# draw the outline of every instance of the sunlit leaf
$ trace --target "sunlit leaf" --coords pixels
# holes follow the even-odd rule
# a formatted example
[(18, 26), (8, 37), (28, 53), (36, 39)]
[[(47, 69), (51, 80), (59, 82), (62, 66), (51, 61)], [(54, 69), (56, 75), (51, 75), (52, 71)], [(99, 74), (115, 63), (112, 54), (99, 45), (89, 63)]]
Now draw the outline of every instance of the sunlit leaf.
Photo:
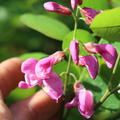
[(105, 38), (106, 40), (115, 41), (120, 41), (120, 8), (114, 8), (116, 9), (107, 10), (96, 16), (92, 23), (90, 27), (93, 31), (95, 35)]
[(63, 23), (55, 19), (45, 16), (41, 15), (29, 14), (25, 14), (20, 17), (22, 18), (20, 18), (23, 23), (24, 24), (29, 27), (39, 32), (40, 32), (45, 35), (54, 39), (58, 40), (62, 40), (68, 32), (70, 32), (69, 28)]

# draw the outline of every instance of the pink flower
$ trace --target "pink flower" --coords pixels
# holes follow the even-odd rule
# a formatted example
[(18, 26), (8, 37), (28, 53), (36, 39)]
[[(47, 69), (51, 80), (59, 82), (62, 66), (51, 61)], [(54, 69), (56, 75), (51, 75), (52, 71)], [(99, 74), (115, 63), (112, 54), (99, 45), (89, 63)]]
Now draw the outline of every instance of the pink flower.
[(65, 107), (68, 108), (73, 108), (77, 107), (79, 111), (81, 114), (82, 115), (86, 118), (88, 119), (93, 115), (94, 111), (94, 104), (93, 95), (91, 91), (87, 90), (82, 86), (84, 85), (81, 85), (78, 81), (77, 84), (76, 82), (74, 86), (75, 92), (75, 96), (72, 101), (65, 104)]
[[(46, 58), (44, 58), (40, 60), (39, 61), (33, 58), (31, 58), (27, 60), (24, 62), (23, 63), (21, 69), (24, 74), (25, 72), (25, 83), (24, 81), (20, 81), (18, 86), (23, 89), (25, 89), (33, 87), (37, 85), (40, 85), (47, 94), (53, 99), (57, 100), (61, 97), (63, 93), (62, 86), (62, 79), (61, 81), (59, 77), (52, 69), (53, 65), (59, 62), (63, 59), (64, 54), (65, 55), (63, 52), (58, 51), (59, 52), (54, 53), (52, 57), (52, 55)], [(61, 58), (60, 58), (57, 56), (61, 56)], [(55, 57), (56, 55), (57, 57)]]
[(71, 15), (71, 13), (70, 9), (61, 5), (56, 3), (57, 2), (48, 2), (44, 3), (44, 8), (48, 11), (57, 13), (65, 15)]
[(104, 11), (100, 10), (102, 11), (95, 11), (94, 9), (90, 8), (83, 8), (81, 9), (81, 13), (84, 17), (85, 15), (85, 19), (84, 19), (87, 24), (91, 24), (95, 16), (101, 13), (102, 12)]
[(98, 65), (99, 67), (98, 62), (95, 56), (91, 55), (87, 55), (85, 56), (79, 56), (79, 65), (83, 66), (87, 66), (86, 67), (89, 73), (91, 78), (94, 79), (95, 79), (98, 73)]
[(71, 0), (71, 6), (73, 10), (75, 10), (77, 6), (77, 5), (81, 5), (82, 4), (82, 0)]
[(108, 67), (109, 68), (113, 68), (117, 59), (118, 54), (117, 53), (116, 49), (110, 44), (97, 44), (90, 42), (88, 43), (86, 43), (85, 46), (85, 50), (89, 51), (88, 52), (96, 54), (96, 53), (100, 54), (105, 61)]
[(71, 57), (72, 55), (73, 62), (77, 65), (82, 66), (86, 66), (87, 69), (92, 79), (95, 79), (98, 73), (98, 65), (99, 67), (98, 62), (95, 56), (91, 55), (83, 56), (79, 56), (79, 44), (77, 40), (72, 40), (70, 44), (70, 48), (69, 46)]
[(74, 64), (76, 64), (77, 65), (79, 61), (79, 55), (78, 57), (79, 53), (79, 44), (77, 40), (72, 40), (70, 44), (69, 50), (70, 48), (70, 53), (72, 57)]

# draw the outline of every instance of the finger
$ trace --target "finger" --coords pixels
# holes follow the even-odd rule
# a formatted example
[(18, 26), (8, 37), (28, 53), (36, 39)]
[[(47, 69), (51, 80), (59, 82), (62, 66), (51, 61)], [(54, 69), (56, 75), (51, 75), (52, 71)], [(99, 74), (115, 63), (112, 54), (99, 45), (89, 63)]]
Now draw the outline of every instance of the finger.
[(22, 75), (20, 68), (21, 70), (21, 65), (22, 61), (18, 58), (12, 58), (10, 59), (9, 59), (1, 63), (0, 64), (0, 90), (2, 91), (3, 95), (4, 96), (8, 95), (10, 91), (16, 87), (17, 87), (18, 82), (23, 79), (23, 73)]
[(0, 120), (13, 120), (12, 115), (8, 108), (5, 104), (3, 100), (1, 90), (0, 92)]
[(37, 120), (47, 120), (53, 116), (57, 113), (60, 107), (60, 103), (57, 103), (50, 98), (42, 89), (41, 91), (39, 91), (34, 95), (24, 100), (20, 101), (15, 104), (11, 106), (11, 110), (13, 114), (15, 120), (34, 120), (32, 119)]

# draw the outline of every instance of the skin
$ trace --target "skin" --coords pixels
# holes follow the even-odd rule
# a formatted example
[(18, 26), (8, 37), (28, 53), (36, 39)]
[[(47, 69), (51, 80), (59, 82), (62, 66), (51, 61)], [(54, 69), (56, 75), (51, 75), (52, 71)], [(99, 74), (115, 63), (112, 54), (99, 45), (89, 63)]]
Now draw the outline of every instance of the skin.
[(0, 120), (58, 120), (58, 112), (60, 108), (60, 103), (57, 103), (50, 98), (43, 90), (41, 90), (36, 93), (28, 98), (22, 100), (15, 103), (9, 107), (5, 104), (3, 99), (15, 88), (17, 87), (19, 81), (20, 81), (25, 78), (24, 77), (23, 74), (22, 75), (20, 68), (21, 70), (21, 65), (22, 61), (18, 58), (12, 58), (0, 63)]

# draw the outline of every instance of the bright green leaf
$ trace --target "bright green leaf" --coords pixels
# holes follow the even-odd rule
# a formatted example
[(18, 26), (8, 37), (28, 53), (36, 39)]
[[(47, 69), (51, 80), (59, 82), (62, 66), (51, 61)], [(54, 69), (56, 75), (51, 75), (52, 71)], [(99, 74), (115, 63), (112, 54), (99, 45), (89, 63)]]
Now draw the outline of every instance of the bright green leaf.
[(47, 36), (57, 40), (62, 40), (68, 32), (70, 32), (69, 28), (64, 24), (61, 22), (57, 20), (46, 16), (40, 15), (29, 14), (25, 14), (21, 16), (21, 21), (27, 26)]
[(114, 8), (116, 9), (107, 10), (96, 16), (92, 23), (90, 27), (93, 31), (95, 35), (105, 38), (106, 40), (115, 41), (120, 41), (120, 8)]
[(108, 1), (106, 0), (83, 0), (83, 5), (82, 6), (87, 7), (94, 8), (92, 9), (99, 10), (108, 9), (110, 7)]

